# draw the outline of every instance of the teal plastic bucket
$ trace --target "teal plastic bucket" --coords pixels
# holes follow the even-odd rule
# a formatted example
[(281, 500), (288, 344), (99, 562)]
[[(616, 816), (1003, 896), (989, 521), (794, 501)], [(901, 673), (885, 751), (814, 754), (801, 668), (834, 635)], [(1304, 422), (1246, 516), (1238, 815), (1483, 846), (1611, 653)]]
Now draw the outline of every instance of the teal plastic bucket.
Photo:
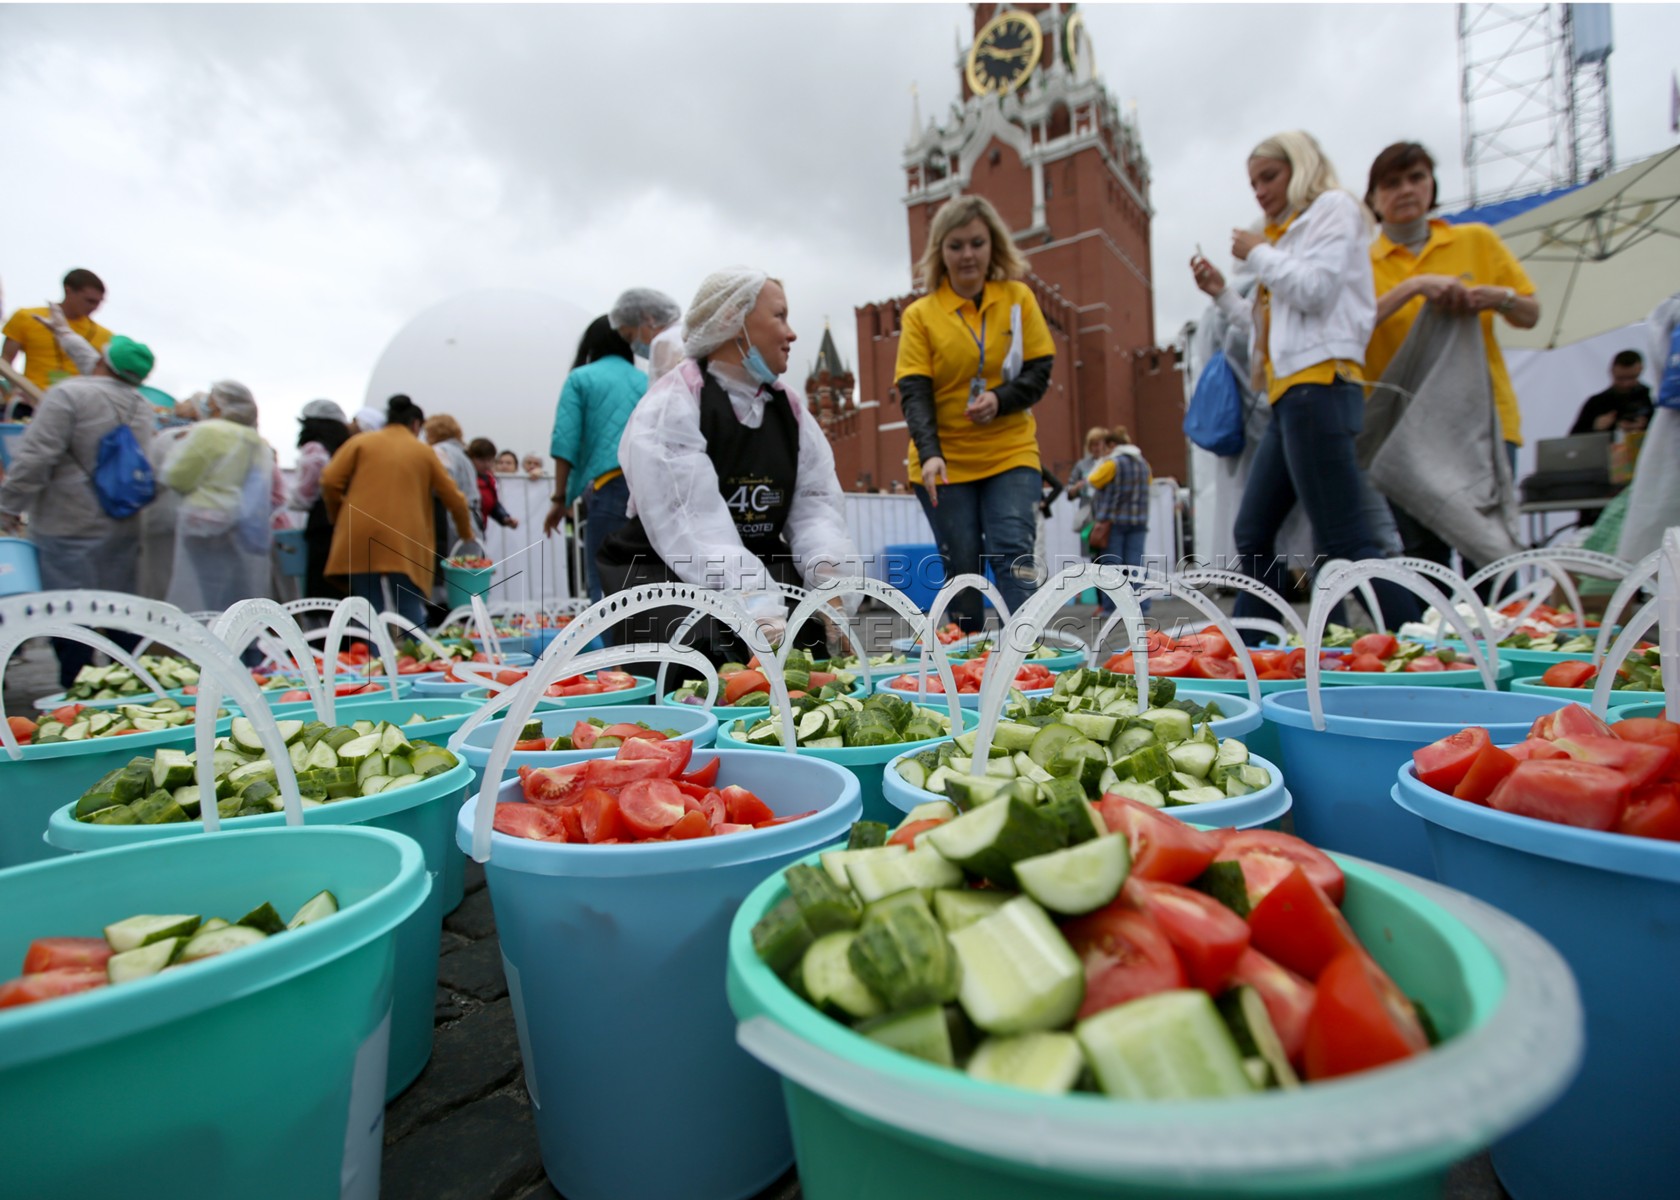
[[(919, 704), (943, 704), (944, 694), (930, 691), (923, 695), (916, 686), (902, 688), (893, 686), (893, 681), (901, 677), (910, 679), (914, 685), (919, 683), (921, 673), (917, 670), (874, 677), (874, 691), (892, 694)], [(981, 694), (976, 692), (959, 694), (961, 707), (979, 710)], [(1054, 688), (1023, 689), (1019, 693), (1029, 699), (1044, 697), (1052, 694)], [(938, 678), (937, 674), (930, 668), (928, 675), (930, 682)]]
[(7, 596), (41, 591), (38, 550), (34, 544), (25, 539), (10, 537), (0, 537), (0, 596)]
[[(453, 844), (453, 824), (472, 773), (464, 761), (450, 770), (395, 791), (338, 801), (305, 811), (306, 827), (370, 826), (411, 837), (420, 846), (431, 884), (424, 902), (399, 926), (396, 936), (396, 977), (386, 1089), (386, 1098), (393, 1098), (417, 1078), (431, 1056), (437, 976), (443, 909), (442, 881), (459, 855)], [(77, 853), (145, 843), (176, 840), (204, 833), (199, 821), (156, 825), (93, 825), (74, 820), (73, 801), (51, 814), (46, 837), (55, 847)], [(231, 830), (282, 828), (285, 820), (283, 812), (239, 818), (226, 826)]]
[[(486, 871), (544, 1168), (557, 1190), (571, 1200), (746, 1200), (783, 1174), (794, 1158), (776, 1076), (738, 1049), (722, 983), (731, 916), (759, 881), (846, 834), (860, 812), (857, 782), (848, 770), (817, 759), (722, 750), (718, 785), (745, 785), (782, 816), (818, 808), (813, 818), (748, 833), (670, 843), (598, 846), (538, 842), (494, 833)], [(477, 795), (462, 807), (457, 833), (463, 850), (471, 846)], [(519, 780), (503, 783), (501, 801), (521, 801)]]
[[(1070, 650), (1066, 653), (1047, 658), (1029, 658), (1023, 661), (1023, 665), (1035, 664), (1044, 667), (1053, 673), (1059, 673), (1087, 665), (1089, 656), (1087, 651)], [(950, 655), (950, 661), (954, 664), (972, 659), (975, 656), (959, 653)]]
[[(598, 711), (586, 709), (538, 711), (532, 718), (541, 722), (545, 738), (568, 734), (578, 722), (595, 717), (611, 724), (617, 722), (644, 723), (659, 730), (676, 729), (679, 739), (693, 741), (697, 748), (708, 748), (716, 741), (718, 726), (717, 718), (707, 709), (684, 706), (622, 705), (603, 708)], [(593, 758), (614, 757), (618, 750), (614, 749), (536, 752), (516, 751), (510, 754), (503, 775), (504, 779), (511, 777), (523, 766), (535, 768), (560, 766)], [(500, 734), (506, 718), (494, 718), (475, 727), (456, 750), (473, 770), (475, 790), (489, 759), (496, 739)]]
[[(1540, 684), (1537, 678), (1518, 678), (1511, 683), (1511, 692), (1516, 693), (1551, 697), (1564, 702), (1574, 702), (1590, 709), (1595, 688), (1564, 688), (1550, 687)], [(1653, 700), (1660, 700), (1660, 692), (1614, 690), (1610, 693), (1607, 708), (1613, 712), (1628, 705), (1644, 704)]]
[[(75, 801), (93, 782), (137, 756), (149, 756), (161, 747), (191, 749), (195, 735), (193, 725), (173, 729), (36, 746), (24, 745), (17, 761), (0, 749), (0, 869), (56, 857), (63, 853), (43, 840), (51, 815), (68, 800)], [(217, 735), (225, 735), (232, 725), (230, 716), (217, 724)]]
[[(758, 720), (768, 715), (770, 710), (768, 696), (764, 705), (715, 705), (710, 709), (722, 724), (738, 720)], [(657, 698), (655, 703), (663, 706), (702, 709), (704, 705), (675, 701), (671, 698), (675, 690)], [(860, 674), (848, 695), (859, 700), (870, 694), (871, 689), (865, 685)], [(871, 681), (884, 677), (877, 673), (871, 675)]]
[[(862, 804), (862, 819), (896, 825), (904, 816), (885, 798), (883, 772), (888, 762), (950, 740), (948, 736), (876, 747), (842, 748), (801, 748), (795, 753), (840, 765), (853, 773), (859, 785)], [(760, 718), (732, 720), (718, 729), (717, 742), (720, 748), (782, 753), (780, 746), (762, 746), (750, 744), (743, 740), (746, 729)], [(962, 709), (963, 725), (957, 732), (964, 732), (978, 725), (979, 713), (971, 709)], [(930, 705), (942, 718), (949, 719), (948, 709)]]
[(1651, 1197), (1673, 1195), (1680, 1175), (1680, 1142), (1671, 1135), (1680, 1116), (1680, 1038), (1674, 1034), (1673, 998), (1680, 986), (1680, 844), (1568, 827), (1473, 805), (1419, 784), (1409, 764), (1399, 772), (1391, 796), (1399, 806), (1425, 821), (1439, 878), (1508, 912), (1530, 926), (1562, 953), (1579, 982), (1586, 1023), (1586, 1056), (1579, 1077), (1555, 1106), (1493, 1148), (1493, 1163), (1504, 1185), (1519, 1200), (1535, 1197)]
[[(1320, 676), (1326, 685), (1347, 686), (1390, 686), (1448, 688), (1473, 688), (1485, 690), (1481, 673), (1478, 669), (1401, 672), (1322, 671)], [(1514, 672), (1512, 664), (1506, 662), (1502, 653), (1499, 666), (1495, 673), (1495, 682), (1502, 690), (1512, 683)]]
[[(632, 687), (617, 691), (567, 697), (561, 696), (542, 696), (537, 703), (538, 712), (559, 709), (596, 708), (639, 703), (653, 695), (656, 685), (653, 679), (641, 676), (632, 676), (637, 681)], [(482, 702), (492, 698), (492, 692), (486, 688), (479, 688), (467, 692), (462, 698)]]
[(1666, 705), (1663, 699), (1659, 698), (1625, 705), (1617, 706), (1612, 716), (1613, 720), (1640, 718), (1665, 718)]
[[(525, 656), (525, 665), (534, 662), (536, 656), (546, 647), (547, 641), (533, 634), (517, 634), (505, 636), (498, 636), (497, 641), (500, 652), (509, 658), (509, 665), (513, 665), (512, 656), (520, 655)], [(475, 635), (469, 635), (469, 639), (480, 652), (487, 652), (485, 640)]]
[(446, 563), (441, 569), (446, 591), (448, 608), (454, 609), (469, 605), (474, 596), (483, 596), (491, 589), (495, 567), (474, 568), (453, 566)]
[(303, 579), (307, 574), (308, 553), (304, 529), (286, 529), (273, 532), (274, 555), (280, 573), (292, 578)]
[(16, 967), (34, 936), (96, 935), (105, 924), (137, 913), (198, 913), (233, 918), (267, 900), (287, 914), (325, 887), (342, 905), (335, 916), (227, 955), (143, 980), (0, 1012), (0, 1126), (6, 1133), (5, 1194), (35, 1200), (73, 1200), (115, 1192), (133, 1200), (239, 1196), (245, 1200), (330, 1200), (377, 1195), (383, 1136), (383, 1079), (393, 991), (393, 932), (421, 907), (429, 887), (422, 854), (410, 840), (375, 829), (325, 828), (228, 832), (211, 838), (175, 838), (0, 871), (0, 962)]
[[(1270, 771), (1272, 781), (1267, 787), (1240, 797), (1231, 797), (1189, 806), (1176, 806), (1162, 810), (1170, 815), (1202, 825), (1226, 828), (1255, 828), (1269, 826), (1281, 820), (1290, 810), (1292, 801), (1281, 771), (1276, 765), (1251, 751), (1249, 760)], [(893, 809), (887, 823), (896, 824), (917, 805), (944, 799), (941, 795), (911, 785), (897, 772), (897, 762), (907, 754), (896, 755), (885, 767), (882, 775), (884, 799)]]
[[(381, 680), (374, 680), (378, 687), (373, 691), (335, 697), (335, 720), (341, 711), (347, 712), (360, 706), (391, 702), (392, 698), (389, 683)], [(315, 710), (312, 702), (307, 700), (291, 701), (276, 701), (268, 703), (269, 711), (277, 718), (293, 718), (312, 719)], [(399, 700), (404, 701), (415, 695), (413, 682), (407, 679), (399, 679), (397, 683), (397, 695)], [(265, 692), (265, 700), (269, 693)]]
[(1567, 968), (1543, 941), (1512, 919), (1449, 890), (1342, 859), (1348, 887), (1342, 910), (1377, 959), (1407, 993), (1424, 1002), (1448, 1040), (1427, 1055), (1347, 1079), (1237, 1100), (1172, 1103), (1125, 1102), (1087, 1093), (1051, 1096), (984, 1083), (876, 1044), (811, 1007), (756, 958), (750, 929), (787, 892), (780, 876), (768, 877), (741, 906), (730, 931), (727, 986), (742, 1046), (781, 1072), (807, 1199), (1120, 1200), (1230, 1200), (1332, 1197), (1342, 1200), (1417, 1200), (1440, 1197), (1449, 1165), (1475, 1152), (1549, 1102), (1571, 1077), (1580, 1053), (1579, 1009)]
[[(1500, 664), (1511, 663), (1513, 679), (1538, 678), (1550, 667), (1562, 662), (1592, 662), (1593, 655), (1591, 651), (1572, 653), (1526, 650), (1514, 648), (1499, 648)], [(1444, 643), (1455, 647), (1463, 654), (1462, 643)]]
[(1389, 793), (1394, 775), (1415, 751), (1473, 724), (1486, 727), (1497, 744), (1523, 740), (1535, 719), (1562, 706), (1552, 698), (1473, 688), (1444, 690), (1376, 685), (1362, 688), (1323, 689), (1321, 694), (1327, 729), (1314, 730), (1305, 690), (1266, 696), (1262, 706), (1283, 750), (1283, 766), (1296, 802), (1292, 811), (1295, 833), (1321, 848), (1346, 852), (1427, 878), (1434, 878), (1434, 864), (1424, 823), (1393, 805)]
[(110, 699), (70, 700), (63, 691), (32, 701), (33, 707), (39, 712), (48, 712), (70, 704), (79, 704), (86, 708), (111, 709), (131, 704), (148, 704), (164, 696), (191, 704), (193, 696), (181, 689), (162, 693), (146, 692)]

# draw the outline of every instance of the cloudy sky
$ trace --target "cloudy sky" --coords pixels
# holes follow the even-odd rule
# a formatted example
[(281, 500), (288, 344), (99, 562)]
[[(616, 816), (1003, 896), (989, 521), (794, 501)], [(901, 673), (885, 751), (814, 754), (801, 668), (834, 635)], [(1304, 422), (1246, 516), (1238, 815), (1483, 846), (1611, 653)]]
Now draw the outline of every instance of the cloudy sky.
[[(180, 395), (227, 376), (254, 387), (270, 439), (289, 449), (297, 408), (314, 395), (360, 406), (378, 353), (407, 321), (438, 301), (475, 288), (536, 288), (597, 313), (627, 284), (658, 285), (685, 302), (708, 269), (755, 262), (786, 278), (797, 331), (792, 376), (800, 383), (828, 315), (843, 355), (854, 349), (853, 306), (905, 291), (910, 277), (900, 155), (910, 127), (910, 85), (919, 86), (923, 115), (945, 115), (958, 95), (955, 44), (972, 30), (967, 5), (403, 6), (0, 6), (0, 101), (10, 173), (0, 193), (0, 278), (6, 309), (58, 296), (58, 278), (72, 265), (96, 269), (110, 287), (101, 323), (151, 342), (159, 357), (154, 383)], [(1153, 174), (1157, 338), (1165, 342), (1202, 307), (1182, 265), (1198, 242), (1222, 255), (1230, 228), (1255, 216), (1243, 169), (1246, 150), (1276, 128), (1307, 127), (1320, 135), (1348, 183), (1362, 183), (1371, 155), (1393, 139), (1418, 138), (1442, 159), (1442, 197), (1462, 197), (1455, 5), (1256, 6), (1088, 5), (1098, 70), (1123, 107), (1134, 102)], [(1669, 147), (1670, 74), (1680, 61), (1680, 5), (1616, 5), (1612, 72), (1617, 160), (1626, 162)], [(530, 415), (532, 447), (546, 443), (547, 412)], [(568, 362), (574, 346), (555, 339), (544, 347)]]

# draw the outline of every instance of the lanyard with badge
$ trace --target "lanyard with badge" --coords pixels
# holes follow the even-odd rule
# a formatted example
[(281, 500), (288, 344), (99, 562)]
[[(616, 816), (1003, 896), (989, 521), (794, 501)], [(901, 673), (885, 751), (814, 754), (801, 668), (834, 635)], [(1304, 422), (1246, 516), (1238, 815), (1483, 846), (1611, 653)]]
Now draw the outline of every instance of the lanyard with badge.
[(977, 370), (971, 381), (967, 405), (971, 408), (987, 389), (985, 378), (986, 350), (986, 317), (982, 312), (980, 330), (978, 334), (959, 313), (959, 317), (965, 330), (976, 344), (978, 356)]

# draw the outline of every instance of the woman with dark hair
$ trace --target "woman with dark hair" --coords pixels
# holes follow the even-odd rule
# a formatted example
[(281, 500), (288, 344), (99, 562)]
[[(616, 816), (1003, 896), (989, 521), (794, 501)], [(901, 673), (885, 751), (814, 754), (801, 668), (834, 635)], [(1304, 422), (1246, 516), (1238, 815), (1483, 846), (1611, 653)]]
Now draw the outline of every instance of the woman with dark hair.
[(425, 598), (434, 581), (434, 541), (433, 496), (440, 498), (459, 529), (473, 529), (468, 503), (435, 453), (418, 439), (425, 415), (408, 396), (396, 395), (387, 403), (387, 425), (375, 432), (361, 434), (346, 441), (321, 474), (321, 492), (334, 527), (327, 574), (346, 578), (349, 593), (365, 598), (380, 612), (393, 609), (417, 626), (426, 623)]
[[(1495, 407), (1513, 472), (1521, 440), (1519, 407), (1494, 330), (1495, 312), (1515, 328), (1533, 328), (1541, 312), (1533, 283), (1493, 229), (1482, 223), (1453, 224), (1428, 217), (1438, 201), (1434, 161), (1422, 144), (1401, 141), (1385, 148), (1371, 164), (1365, 201), (1383, 225), (1370, 250), (1377, 301), (1376, 324), (1365, 354), (1366, 378), (1378, 379), (1393, 359), (1427, 303), (1451, 313), (1478, 315)], [(1452, 550), (1442, 538), (1399, 507), (1393, 506), (1407, 554), (1447, 564)]]
[(582, 497), (585, 573), (590, 601), (602, 599), (603, 587), (595, 556), (602, 544), (628, 521), (629, 489), (619, 463), (619, 441), (630, 415), (648, 388), (647, 374), (635, 366), (633, 348), (609, 314), (597, 318), (586, 328), (557, 404), (551, 440), (556, 482), (543, 528), (546, 536), (558, 529), (568, 509)]
[(336, 599), (344, 596), (343, 588), (326, 577), (326, 565), (332, 542), (332, 527), (321, 493), (321, 474), (332, 457), (351, 436), (348, 419), (339, 405), (329, 399), (317, 399), (306, 404), (302, 411), (298, 441), (299, 457), (287, 508), (307, 514), (303, 531), (307, 557), (303, 596)]

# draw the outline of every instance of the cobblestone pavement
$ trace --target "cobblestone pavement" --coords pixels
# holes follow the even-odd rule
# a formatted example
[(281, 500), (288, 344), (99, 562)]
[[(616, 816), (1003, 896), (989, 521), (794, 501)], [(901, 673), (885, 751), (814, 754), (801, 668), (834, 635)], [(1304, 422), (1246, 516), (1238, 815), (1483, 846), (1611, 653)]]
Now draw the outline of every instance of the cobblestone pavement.
[[(544, 1176), (528, 1101), (490, 900), (480, 866), (467, 864), (467, 896), (459, 909), (445, 919), (435, 1006), (436, 1038), (432, 1059), (417, 1081), (388, 1107), (382, 1189), (385, 1200), (564, 1200)], [(55, 662), (44, 643), (32, 643), (4, 674), (6, 711), (29, 712), (32, 698), (57, 690)], [(1507, 1200), (1484, 1154), (1459, 1165), (1449, 1178), (1444, 1200)], [(792, 1171), (755, 1200), (797, 1200), (802, 1193)], [(1160, 601), (1153, 615), (1164, 623), (1191, 612), (1187, 605)], [(870, 639), (880, 646), (892, 631), (882, 625)]]

